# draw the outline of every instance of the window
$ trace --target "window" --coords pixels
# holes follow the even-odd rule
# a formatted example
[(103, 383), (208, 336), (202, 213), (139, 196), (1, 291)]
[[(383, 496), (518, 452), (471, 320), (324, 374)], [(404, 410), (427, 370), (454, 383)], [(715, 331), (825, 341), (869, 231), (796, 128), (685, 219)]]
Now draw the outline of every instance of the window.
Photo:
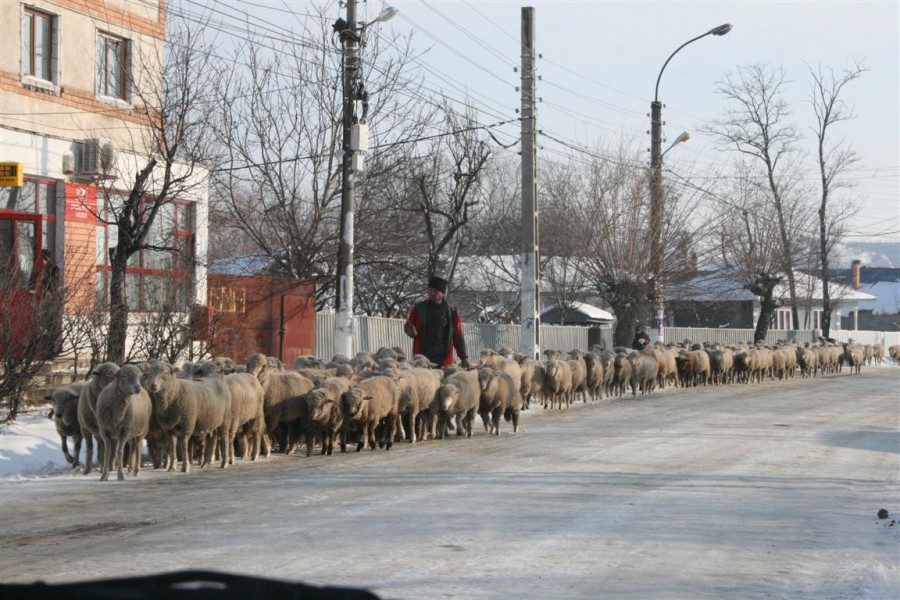
[(35, 284), (42, 275), (41, 270), (43, 266), (36, 260), (41, 250), (46, 250), (52, 261), (56, 262), (55, 216), (56, 210), (56, 181), (26, 177), (22, 187), (0, 187), (0, 263), (6, 272), (13, 275), (12, 280), (5, 281), (2, 285), (24, 288), (35, 288)]
[(97, 95), (126, 100), (126, 87), (128, 71), (127, 56), (127, 40), (107, 34), (103, 33), (98, 35), (97, 46)]
[(791, 308), (780, 308), (775, 311), (773, 316), (771, 325), (774, 330), (784, 331), (793, 330)]
[[(131, 311), (187, 310), (191, 302), (192, 280), (194, 268), (193, 236), (194, 228), (193, 204), (176, 201), (161, 206), (146, 236), (144, 248), (129, 258), (126, 273), (126, 301)], [(97, 294), (96, 298), (98, 307), (108, 306), (108, 290), (111, 267), (110, 259), (118, 242), (118, 231), (115, 225), (106, 225), (124, 204), (125, 196), (110, 193), (105, 199), (98, 199), (98, 209), (103, 220), (98, 221), (96, 234)], [(145, 204), (148, 208), (153, 198), (145, 198)]]
[(54, 90), (57, 77), (57, 58), (56, 54), (57, 46), (57, 16), (28, 7), (23, 10), (22, 33), (22, 74), (28, 84), (32, 84)]
[(812, 316), (811, 323), (813, 329), (823, 329), (823, 310), (819, 309), (813, 309), (811, 316)]

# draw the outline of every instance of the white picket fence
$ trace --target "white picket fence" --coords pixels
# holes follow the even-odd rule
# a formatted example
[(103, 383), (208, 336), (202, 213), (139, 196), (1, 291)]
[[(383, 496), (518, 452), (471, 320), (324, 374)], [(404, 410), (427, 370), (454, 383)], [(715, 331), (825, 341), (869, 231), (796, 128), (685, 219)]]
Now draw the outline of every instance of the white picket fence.
[[(374, 352), (383, 347), (399, 347), (408, 355), (412, 354), (412, 340), (403, 333), (404, 320), (378, 317), (359, 317), (355, 319), (354, 338), (354, 348), (356, 352), (363, 351)], [(540, 345), (542, 349), (557, 349), (565, 351), (576, 349), (586, 350), (590, 347), (589, 336), (598, 336), (600, 345), (609, 349), (613, 348), (611, 330), (594, 330), (581, 326), (560, 326), (542, 325), (540, 331)], [(518, 349), (520, 344), (520, 325), (464, 323), (463, 330), (469, 354), (475, 358), (483, 349), (497, 349), (506, 347)], [(686, 340), (699, 343), (714, 342), (733, 344), (753, 342), (754, 329), (723, 329), (670, 327), (664, 330), (665, 343), (680, 343)], [(842, 342), (852, 341), (865, 344), (882, 344), (886, 351), (889, 346), (900, 344), (900, 332), (850, 331), (841, 330), (832, 332), (832, 338)], [(334, 314), (318, 313), (316, 323), (315, 346), (317, 357), (328, 361), (334, 354), (333, 342)], [(766, 344), (774, 344), (781, 340), (805, 342), (812, 342), (818, 339), (820, 331), (795, 331), (769, 330), (766, 340)]]

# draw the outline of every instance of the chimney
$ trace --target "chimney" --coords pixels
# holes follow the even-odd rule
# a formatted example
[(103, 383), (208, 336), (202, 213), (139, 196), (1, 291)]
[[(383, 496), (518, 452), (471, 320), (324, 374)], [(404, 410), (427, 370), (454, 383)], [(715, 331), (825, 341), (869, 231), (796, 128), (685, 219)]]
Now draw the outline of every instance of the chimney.
[(861, 260), (852, 260), (852, 285), (853, 289), (857, 291), (860, 290), (861, 284), (861, 274), (860, 276)]

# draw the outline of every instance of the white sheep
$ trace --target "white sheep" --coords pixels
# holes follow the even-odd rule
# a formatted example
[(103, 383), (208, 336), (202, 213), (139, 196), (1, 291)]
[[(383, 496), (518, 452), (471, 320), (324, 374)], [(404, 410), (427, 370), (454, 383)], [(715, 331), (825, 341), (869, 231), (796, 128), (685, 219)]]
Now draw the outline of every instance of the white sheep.
[(568, 362), (558, 359), (547, 359), (544, 364), (545, 370), (545, 389), (546, 397), (543, 408), (547, 408), (547, 400), (549, 400), (550, 408), (558, 407), (560, 410), (562, 407), (562, 403), (566, 402), (566, 407), (570, 405), (572, 386), (572, 372), (571, 367)]
[(321, 435), (322, 441), (322, 454), (332, 455), (334, 442), (339, 439), (342, 451), (346, 451), (346, 440), (343, 426), (344, 420), (341, 404), (341, 397), (351, 386), (350, 380), (342, 377), (332, 377), (323, 381), (314, 389), (307, 393), (306, 398), (308, 406), (310, 426), (306, 430), (306, 454), (310, 457), (314, 444), (313, 439), (315, 434)]
[(501, 414), (508, 421), (512, 421), (513, 431), (517, 432), (520, 407), (522, 402), (518, 386), (509, 374), (499, 370), (482, 367), (477, 371), (480, 390), (479, 407), (478, 411), (482, 419), (486, 431), (490, 434), (499, 435), (499, 426)]
[(112, 459), (112, 447), (115, 442), (118, 473), (117, 480), (123, 480), (124, 450), (126, 443), (130, 445), (130, 473), (135, 476), (139, 475), (144, 438), (149, 430), (152, 411), (151, 401), (147, 391), (142, 388), (141, 383), (142, 372), (135, 365), (125, 365), (117, 373), (114, 380), (101, 390), (96, 405), (96, 414), (99, 430), (104, 443), (104, 452), (101, 465), (101, 481), (108, 480)]
[[(399, 390), (393, 379), (386, 376), (380, 375), (367, 378), (357, 383), (342, 395), (342, 407), (346, 421), (355, 424), (360, 434), (357, 451), (361, 451), (367, 443), (373, 451), (377, 442), (390, 451), (396, 434), (399, 417)], [(376, 439), (376, 429), (382, 421), (386, 422), (388, 431), (383, 433), (381, 441)]]
[[(53, 420), (57, 432), (61, 441), (61, 448), (68, 463), (74, 468), (79, 467), (79, 457), (82, 440), (81, 427), (78, 421), (78, 402), (82, 388), (86, 386), (87, 382), (81, 381), (71, 383), (56, 389), (50, 395), (45, 396), (45, 400), (51, 401), (53, 406), (49, 415)], [(74, 455), (69, 452), (67, 440), (70, 436), (74, 440)]]
[(247, 372), (257, 377), (264, 391), (264, 410), (266, 429), (266, 435), (263, 439), (263, 456), (268, 456), (272, 448), (272, 440), (280, 430), (280, 446), (285, 453), (290, 454), (296, 450), (300, 436), (308, 425), (308, 407), (305, 395), (316, 386), (311, 380), (293, 371), (279, 371), (271, 369), (271, 363), (264, 354), (255, 353), (248, 356), (246, 362)]
[[(143, 383), (151, 398), (157, 422), (170, 437), (177, 439), (178, 451), (182, 458), (182, 472), (188, 473), (190, 466), (190, 455), (187, 442), (195, 435), (204, 439), (215, 435), (224, 447), (229, 443), (227, 427), (230, 417), (231, 400), (229, 391), (223, 380), (211, 377), (197, 381), (178, 378), (173, 366), (160, 362), (152, 365), (144, 378)], [(201, 466), (209, 463), (214, 445), (209, 445), (201, 462)], [(226, 467), (227, 455), (223, 453), (221, 466)]]
[(480, 395), (480, 388), (477, 371), (461, 371), (445, 376), (439, 391), (440, 413), (441, 417), (438, 429), (438, 437), (442, 439), (446, 436), (450, 419), (455, 419), (456, 423), (457, 435), (471, 437), (475, 415), (479, 407)]
[[(425, 430), (430, 431), (433, 436), (439, 408), (437, 394), (442, 381), (441, 372), (434, 369), (418, 367), (410, 367), (385, 373), (394, 378), (400, 391), (399, 410), (401, 416), (400, 425), (405, 437), (411, 443), (423, 438), (422, 431), (417, 437), (417, 423), (420, 413), (424, 413), (428, 418), (429, 426), (422, 426)], [(407, 423), (404, 427), (404, 418)]]
[(93, 439), (96, 438), (98, 442), (98, 459), (103, 454), (102, 441), (96, 419), (95, 412), (96, 402), (100, 393), (115, 377), (119, 370), (119, 366), (112, 362), (106, 362), (95, 366), (91, 374), (91, 378), (87, 385), (82, 388), (78, 403), (78, 420), (85, 443), (85, 461), (83, 473), (87, 475), (91, 472), (93, 459)]

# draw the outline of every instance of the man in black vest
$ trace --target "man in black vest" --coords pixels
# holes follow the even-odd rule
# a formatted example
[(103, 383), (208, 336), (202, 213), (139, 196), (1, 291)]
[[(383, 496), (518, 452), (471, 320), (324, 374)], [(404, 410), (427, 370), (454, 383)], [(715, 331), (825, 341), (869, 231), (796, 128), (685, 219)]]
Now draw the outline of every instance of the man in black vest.
[(404, 327), (405, 334), (413, 338), (413, 354), (422, 354), (432, 362), (440, 366), (452, 365), (454, 361), (454, 348), (463, 368), (468, 369), (469, 365), (461, 321), (458, 310), (450, 306), (445, 300), (448, 284), (447, 280), (439, 277), (432, 277), (428, 284), (428, 298), (415, 304), (411, 310)]

